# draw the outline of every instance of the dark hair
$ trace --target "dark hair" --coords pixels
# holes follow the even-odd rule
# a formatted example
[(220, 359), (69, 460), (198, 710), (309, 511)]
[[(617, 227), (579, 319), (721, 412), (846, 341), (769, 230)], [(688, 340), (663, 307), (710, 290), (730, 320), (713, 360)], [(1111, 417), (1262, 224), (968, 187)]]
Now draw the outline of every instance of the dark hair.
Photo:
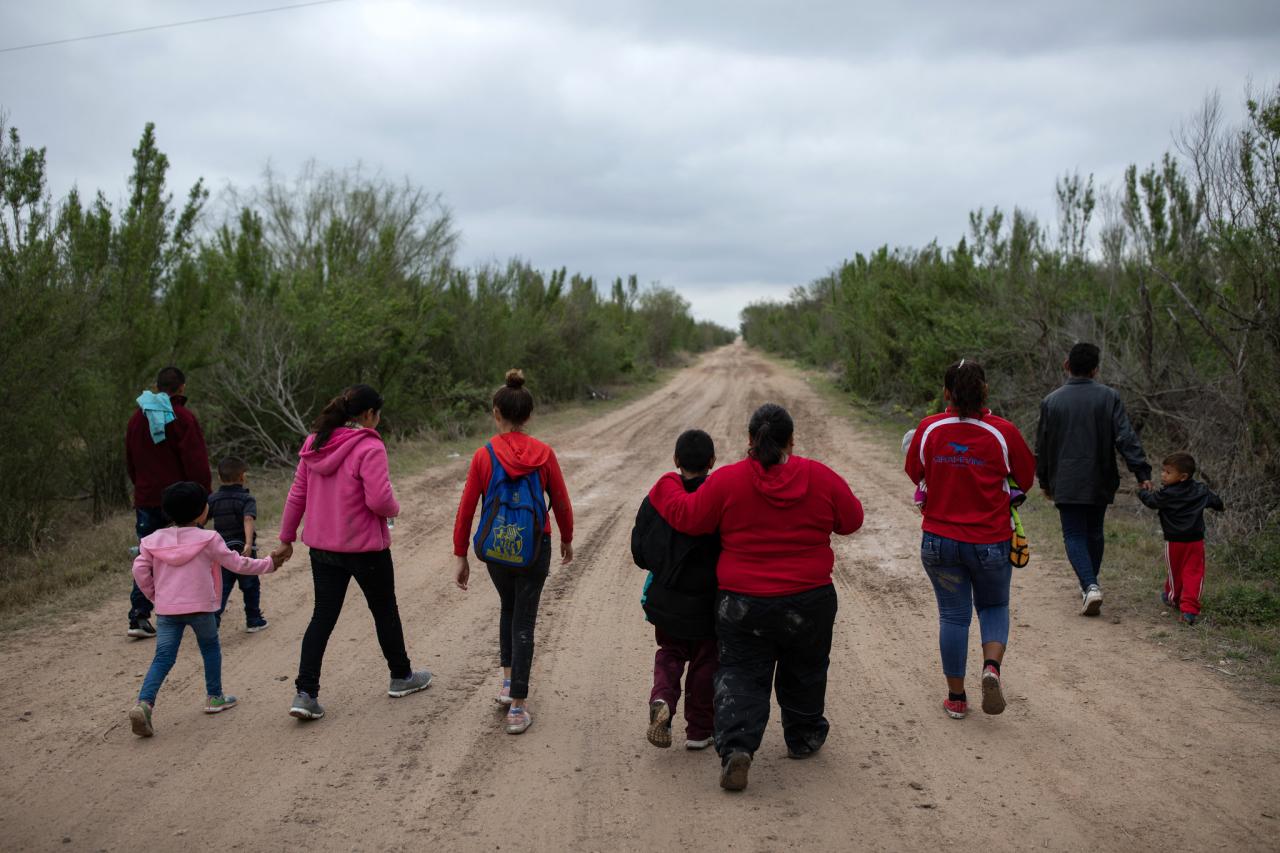
[(169, 366), (160, 370), (157, 376), (156, 383), (158, 390), (171, 395), (177, 393), (185, 383), (185, 375), (180, 369), (174, 366)]
[(707, 471), (710, 467), (715, 454), (714, 442), (709, 434), (699, 429), (691, 429), (684, 432), (678, 437), (675, 447), (675, 456), (677, 464), (682, 470), (692, 473), (699, 473)]
[(243, 459), (233, 456), (229, 456), (222, 459), (219, 463), (217, 468), (220, 481), (223, 483), (231, 483), (235, 481), (245, 474), (248, 469), (248, 465)]
[(534, 400), (530, 391), (525, 386), (525, 378), (521, 369), (513, 368), (507, 371), (504, 385), (498, 388), (493, 395), (492, 404), (499, 412), (503, 419), (516, 426), (520, 426), (529, 420), (534, 408)]
[(162, 511), (175, 524), (190, 524), (200, 517), (207, 506), (208, 494), (200, 484), (188, 481), (180, 481), (165, 488), (162, 493)]
[(948, 367), (944, 376), (944, 388), (951, 393), (952, 403), (957, 413), (963, 417), (975, 417), (982, 413), (987, 397), (985, 372), (980, 363), (966, 359), (962, 359)]
[(1180, 451), (1171, 454), (1164, 459), (1162, 464), (1172, 468), (1177, 471), (1191, 476), (1195, 475), (1197, 468), (1196, 459), (1189, 453), (1184, 451)]
[(749, 422), (748, 431), (753, 444), (748, 454), (766, 468), (780, 463), (785, 449), (792, 439), (795, 424), (786, 409), (779, 405), (767, 403), (760, 406), (753, 414)]
[(375, 389), (366, 384), (358, 384), (349, 387), (328, 403), (313, 423), (312, 427), (316, 436), (311, 449), (318, 450), (326, 443), (334, 430), (364, 412), (370, 410), (380, 411), (384, 403), (383, 399)]
[(1086, 377), (1092, 373), (1100, 364), (1100, 348), (1091, 343), (1082, 342), (1074, 344), (1068, 355), (1068, 369), (1073, 376)]

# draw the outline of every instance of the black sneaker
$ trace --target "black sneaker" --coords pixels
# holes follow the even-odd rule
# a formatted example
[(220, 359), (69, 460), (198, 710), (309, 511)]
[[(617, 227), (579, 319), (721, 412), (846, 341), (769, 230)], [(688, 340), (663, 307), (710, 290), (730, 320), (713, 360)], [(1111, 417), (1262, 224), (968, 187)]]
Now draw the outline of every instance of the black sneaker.
[(744, 751), (733, 751), (723, 763), (720, 778), (720, 787), (729, 791), (743, 791), (748, 785), (748, 775), (752, 759), (751, 755)]
[(127, 636), (140, 639), (153, 638), (156, 636), (156, 632), (149, 619), (146, 618), (130, 619)]

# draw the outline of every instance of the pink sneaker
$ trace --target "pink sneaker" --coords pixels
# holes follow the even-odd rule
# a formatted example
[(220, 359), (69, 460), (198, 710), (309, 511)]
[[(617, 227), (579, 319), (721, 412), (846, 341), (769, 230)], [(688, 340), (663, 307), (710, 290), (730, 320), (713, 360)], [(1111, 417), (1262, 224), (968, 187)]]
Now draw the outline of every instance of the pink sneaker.
[(495, 699), (498, 704), (510, 706), (512, 699), (510, 695), (511, 685), (510, 679), (503, 678), (501, 684), (500, 689)]
[(532, 719), (526, 707), (517, 708), (511, 707), (508, 712), (505, 723), (505, 729), (508, 734), (520, 734), (527, 730), (532, 724)]
[(953, 719), (962, 719), (966, 717), (967, 713), (967, 701), (946, 699), (943, 703), (944, 711)]
[(987, 665), (984, 670), (982, 678), (982, 709), (984, 713), (991, 715), (998, 715), (1005, 710), (1006, 705), (1001, 686), (1000, 674), (992, 665)]

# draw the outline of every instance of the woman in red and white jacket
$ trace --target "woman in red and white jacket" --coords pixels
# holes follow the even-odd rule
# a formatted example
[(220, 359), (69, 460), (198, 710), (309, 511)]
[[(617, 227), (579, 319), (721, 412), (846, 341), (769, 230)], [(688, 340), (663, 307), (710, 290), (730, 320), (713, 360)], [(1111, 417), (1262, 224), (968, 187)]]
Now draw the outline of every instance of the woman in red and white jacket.
[(905, 469), (913, 483), (926, 483), (921, 561), (934, 587), (940, 618), (939, 641), (943, 670), (949, 693), (943, 708), (950, 717), (961, 720), (968, 712), (964, 680), (969, 628), (975, 607), (980, 625), (984, 661), (982, 683), (984, 713), (1000, 714), (1005, 708), (999, 673), (1009, 634), (1010, 548), (1012, 535), (1009, 476), (1024, 492), (1031, 490), (1036, 459), (1017, 427), (986, 409), (987, 385), (983, 368), (976, 362), (963, 359), (947, 368), (944, 379), (945, 412), (921, 420), (907, 453)]

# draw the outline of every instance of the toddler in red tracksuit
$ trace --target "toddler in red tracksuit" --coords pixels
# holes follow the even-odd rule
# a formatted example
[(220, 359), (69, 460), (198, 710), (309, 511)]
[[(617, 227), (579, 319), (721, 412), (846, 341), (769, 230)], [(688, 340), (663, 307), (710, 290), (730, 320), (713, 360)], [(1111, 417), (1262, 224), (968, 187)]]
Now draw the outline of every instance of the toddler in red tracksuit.
[(1161, 597), (1165, 605), (1180, 609), (1182, 623), (1194, 626), (1200, 614), (1205, 571), (1204, 512), (1206, 508), (1221, 512), (1225, 509), (1223, 501), (1203, 484), (1195, 480), (1196, 461), (1188, 452), (1176, 452), (1163, 460), (1161, 474), (1162, 487), (1156, 491), (1139, 490), (1139, 499), (1147, 506), (1157, 510), (1166, 542), (1165, 553), (1168, 573)]

